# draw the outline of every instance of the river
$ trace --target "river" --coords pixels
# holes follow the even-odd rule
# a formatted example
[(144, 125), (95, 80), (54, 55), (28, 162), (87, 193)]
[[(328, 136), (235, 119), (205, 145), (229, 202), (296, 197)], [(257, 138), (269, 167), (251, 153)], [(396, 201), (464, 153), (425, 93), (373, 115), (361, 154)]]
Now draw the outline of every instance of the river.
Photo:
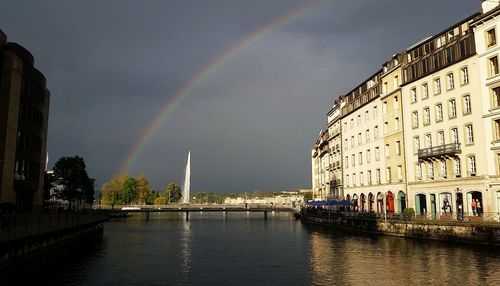
[(150, 220), (146, 222), (144, 214), (135, 214), (130, 218), (111, 220), (104, 225), (104, 234), (101, 240), (81, 243), (76, 247), (68, 247), (17, 265), (1, 276), (0, 285), (173, 285), (426, 285), (500, 285), (500, 250), (476, 246), (416, 240), (385, 236), (371, 236), (348, 233), (319, 226), (304, 225), (287, 214), (271, 214), (266, 221), (260, 213), (229, 213), (226, 221), (221, 213), (192, 213), (187, 223), (183, 214), (158, 213), (150, 215)]

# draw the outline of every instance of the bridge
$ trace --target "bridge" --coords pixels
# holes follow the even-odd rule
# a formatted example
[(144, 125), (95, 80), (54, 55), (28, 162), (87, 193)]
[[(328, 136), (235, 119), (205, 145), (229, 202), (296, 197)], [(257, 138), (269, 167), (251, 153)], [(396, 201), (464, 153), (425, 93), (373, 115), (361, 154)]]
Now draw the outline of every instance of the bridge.
[(297, 213), (298, 209), (291, 207), (276, 207), (265, 205), (266, 206), (256, 205), (246, 205), (248, 206), (240, 205), (236, 206), (232, 205), (159, 205), (154, 206), (152, 205), (125, 205), (121, 206), (115, 206), (112, 208), (108, 206), (94, 206), (94, 208), (103, 210), (111, 214), (118, 214), (137, 213), (145, 213), (146, 217), (146, 220), (149, 220), (149, 216), (151, 212), (167, 212), (186, 213), (186, 219), (188, 222), (190, 213), (195, 212), (223, 212), (226, 220), (229, 212), (244, 212), (263, 213), (264, 219), (267, 219), (269, 212), (276, 212)]

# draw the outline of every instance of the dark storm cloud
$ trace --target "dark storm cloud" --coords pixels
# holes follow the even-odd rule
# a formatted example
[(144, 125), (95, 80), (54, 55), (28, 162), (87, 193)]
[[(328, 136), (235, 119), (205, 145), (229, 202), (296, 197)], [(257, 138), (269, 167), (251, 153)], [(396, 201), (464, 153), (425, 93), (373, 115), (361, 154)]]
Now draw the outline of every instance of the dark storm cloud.
[[(144, 148), (130, 171), (134, 174), (146, 173), (158, 190), (170, 181), (180, 182), (188, 148), (192, 150), (192, 190), (235, 191), (268, 190), (310, 186), (309, 147), (323, 126), (334, 96), (348, 91), (374, 72), (393, 54), (429, 35), (436, 33), (480, 9), (479, 1), (464, 0), (416, 1), (378, 0), (339, 0), (330, 2), (269, 33), (242, 49), (232, 58), (213, 72), (169, 114), (165, 122)], [(96, 178), (99, 185), (119, 170), (130, 149), (139, 139), (148, 124), (183, 85), (187, 84), (197, 72), (247, 35), (305, 3), (299, 0), (221, 1), (31, 1), (1, 0), (0, 5), (0, 27), (12, 41), (20, 43), (34, 54), (37, 67), (45, 74), (52, 94), (49, 131), (49, 152), (52, 164), (59, 156), (77, 154), (86, 158), (90, 175)]]

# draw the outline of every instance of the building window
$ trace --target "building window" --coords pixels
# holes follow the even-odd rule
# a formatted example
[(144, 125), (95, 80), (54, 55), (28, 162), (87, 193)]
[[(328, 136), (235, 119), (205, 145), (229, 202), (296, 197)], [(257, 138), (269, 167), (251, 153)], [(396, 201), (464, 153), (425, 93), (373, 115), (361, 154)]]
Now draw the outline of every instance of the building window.
[(451, 137), (452, 143), (456, 144), (459, 143), (458, 129), (456, 128), (452, 128), (451, 131)]
[(377, 118), (378, 114), (378, 110), (377, 106), (374, 106), (373, 109), (373, 117), (374, 119)]
[(443, 110), (442, 105), (440, 102), (438, 105), (437, 103), (435, 110), (436, 108), (436, 115), (435, 113), (436, 119), (435, 117), (436, 122), (440, 122), (443, 121)]
[(377, 168), (376, 171), (376, 180), (377, 184), (381, 184), (381, 173), (379, 168)]
[(500, 141), (500, 119), (496, 119), (495, 121), (494, 119), (495, 136), (495, 141)]
[(420, 149), (420, 140), (419, 136), (415, 136), (413, 139), (413, 148), (414, 154), (418, 154), (418, 150)]
[(389, 183), (392, 181), (391, 178), (391, 169), (392, 168), (388, 167), (386, 169), (386, 175), (385, 173), (386, 178), (386, 182)]
[(360, 126), (361, 124), (361, 115), (358, 115), (357, 120), (357, 126)]
[(476, 174), (476, 163), (475, 156), (471, 155), (473, 156), (468, 156), (468, 161), (469, 175), (471, 176), (475, 176)]
[(434, 94), (436, 95), (441, 93), (441, 87), (440, 78), (436, 78), (435, 80), (434, 78)]
[(492, 107), (495, 108), (499, 108), (500, 106), (500, 87), (496, 87), (492, 89)]
[(489, 29), (491, 30), (486, 31), (486, 41), (487, 47), (491, 47), (495, 45), (496, 45), (496, 37), (495, 28)]
[(354, 187), (358, 184), (357, 183), (356, 173), (353, 173), (352, 176), (352, 183)]
[(366, 152), (366, 159), (367, 163), (370, 163), (371, 161), (371, 151), (369, 148)]
[(430, 179), (434, 179), (434, 167), (433, 162), (429, 162), (428, 165), (428, 178)]
[(398, 88), (399, 86), (399, 79), (398, 75), (396, 75), (393, 80), (393, 86), (394, 84), (393, 88), (394, 90)]
[(368, 185), (372, 185), (372, 174), (370, 169), (367, 173), (367, 175)]
[(389, 93), (388, 92), (388, 84), (389, 83), (385, 82), (383, 84), (383, 94)]
[(430, 123), (430, 109), (427, 107), (423, 109), (424, 118), (423, 119), (423, 124), (425, 125), (429, 125)]
[(352, 185), (350, 183), (350, 177), (347, 173), (346, 178), (346, 185), (348, 186)]
[(394, 96), (393, 101), (393, 107), (394, 109), (398, 109), (399, 107), (399, 100), (397, 96)]
[(380, 152), (379, 147), (375, 147), (375, 160), (378, 161), (380, 160)]
[(374, 129), (374, 138), (377, 139), (379, 138), (379, 130), (378, 126), (375, 126)]
[(418, 111), (413, 111), (412, 114), (412, 127), (414, 128), (418, 128), (419, 124), (418, 115)]
[(410, 91), (411, 95), (411, 103), (413, 103), (417, 102), (417, 92), (415, 86), (413, 89), (412, 87)]
[(422, 178), (422, 163), (416, 163), (415, 166), (416, 172), (415, 170), (416, 175), (416, 179), (419, 180), (423, 179)]
[(363, 161), (362, 152), (360, 152), (359, 151), (358, 156), (359, 165), (362, 165), (363, 163)]
[(498, 74), (499, 73), (498, 60), (497, 56), (495, 56), (493, 57), (488, 59), (489, 65), (489, 76), (493, 76)]
[(463, 97), (463, 114), (470, 114), (471, 112), (471, 102), (470, 95), (466, 95), (464, 96)]
[(444, 131), (440, 131), (437, 133), (438, 145), (438, 146), (442, 146), (446, 144), (445, 143)]
[(344, 142), (345, 142), (344, 145), (344, 150), (348, 150), (349, 144), (348, 143), (348, 139), (345, 139)]
[(426, 83), (422, 84), (422, 99), (427, 99), (429, 95), (428, 89), (428, 85), (429, 84)]
[(362, 145), (362, 134), (360, 133), (359, 132), (357, 137), (358, 145), (358, 146)]
[(386, 114), (387, 112), (387, 101), (384, 101), (382, 107), (383, 114)]
[(396, 155), (399, 156), (401, 155), (401, 143), (400, 141), (396, 141)]
[(454, 171), (455, 177), (461, 177), (461, 163), (459, 158), (455, 158), (454, 163)]
[(431, 148), (432, 146), (432, 141), (431, 134), (426, 134), (425, 137), (426, 148)]
[(352, 154), (351, 157), (351, 162), (353, 168), (355, 165), (355, 154)]
[(403, 180), (402, 175), (402, 167), (403, 166), (399, 165), (397, 167), (397, 177), (399, 182), (401, 182)]
[(470, 83), (469, 82), (469, 78), (468, 69), (469, 68), (465, 67), (461, 69), (461, 81), (462, 85)]
[(348, 161), (349, 161), (349, 157), (347, 155), (345, 158), (345, 165), (348, 169), (349, 166)]
[(467, 145), (472, 144), (474, 143), (473, 130), (472, 124), (467, 124), (469, 125), (465, 125), (466, 143)]
[(369, 110), (365, 111), (365, 122), (368, 122), (369, 120), (369, 111), (367, 111)]
[(388, 158), (390, 155), (390, 146), (389, 144), (385, 144), (384, 153), (385, 151), (385, 158)]
[(456, 112), (456, 101), (455, 99), (451, 99), (448, 101), (449, 113), (449, 118), (456, 118), (457, 113)]
[(365, 132), (365, 140), (367, 143), (370, 142), (370, 131), (368, 128)]
[(384, 122), (383, 129), (383, 131), (384, 135), (388, 134), (388, 122), (386, 122), (388, 121)]
[(446, 162), (445, 160), (441, 160), (441, 176), (444, 178), (448, 177), (447, 176), (447, 171)]
[(351, 136), (351, 145), (350, 143), (352, 149), (353, 147), (354, 149), (355, 139), (354, 141), (354, 136)]
[(454, 88), (454, 75), (453, 73), (449, 73), (448, 75), (447, 73), (447, 89), (450, 90)]
[(350, 122), (350, 129), (352, 130), (354, 127), (354, 119), (351, 119)]

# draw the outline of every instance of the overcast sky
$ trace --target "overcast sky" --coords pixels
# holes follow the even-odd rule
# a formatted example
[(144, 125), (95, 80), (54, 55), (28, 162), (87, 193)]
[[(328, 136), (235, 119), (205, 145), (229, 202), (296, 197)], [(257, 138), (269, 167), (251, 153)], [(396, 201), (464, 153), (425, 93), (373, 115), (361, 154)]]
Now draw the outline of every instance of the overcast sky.
[[(379, 69), (382, 63), (393, 55), (425, 37), (436, 33), (480, 10), (480, 0), (331, 0), (270, 31), (237, 52), (226, 62), (215, 70), (172, 110), (158, 130), (147, 143), (128, 172), (132, 175), (146, 174), (157, 191), (163, 189), (168, 182), (182, 183), (188, 149), (192, 152), (191, 192), (206, 191), (226, 192), (265, 191), (311, 187), (310, 148), (319, 132), (326, 125), (326, 115), (335, 97), (348, 91)], [(204, 67), (246, 37), (274, 20), (299, 8), (308, 1), (288, 0), (151, 0), (36, 1), (0, 0), (0, 27), (12, 42), (17, 42), (32, 52), (35, 58), (35, 66), (45, 74), (51, 95), (49, 123), (48, 148), (51, 166), (61, 156), (79, 155), (85, 159), (90, 177), (96, 178), (97, 189), (121, 169), (129, 153), (151, 121), (161, 112), (163, 106)]]

